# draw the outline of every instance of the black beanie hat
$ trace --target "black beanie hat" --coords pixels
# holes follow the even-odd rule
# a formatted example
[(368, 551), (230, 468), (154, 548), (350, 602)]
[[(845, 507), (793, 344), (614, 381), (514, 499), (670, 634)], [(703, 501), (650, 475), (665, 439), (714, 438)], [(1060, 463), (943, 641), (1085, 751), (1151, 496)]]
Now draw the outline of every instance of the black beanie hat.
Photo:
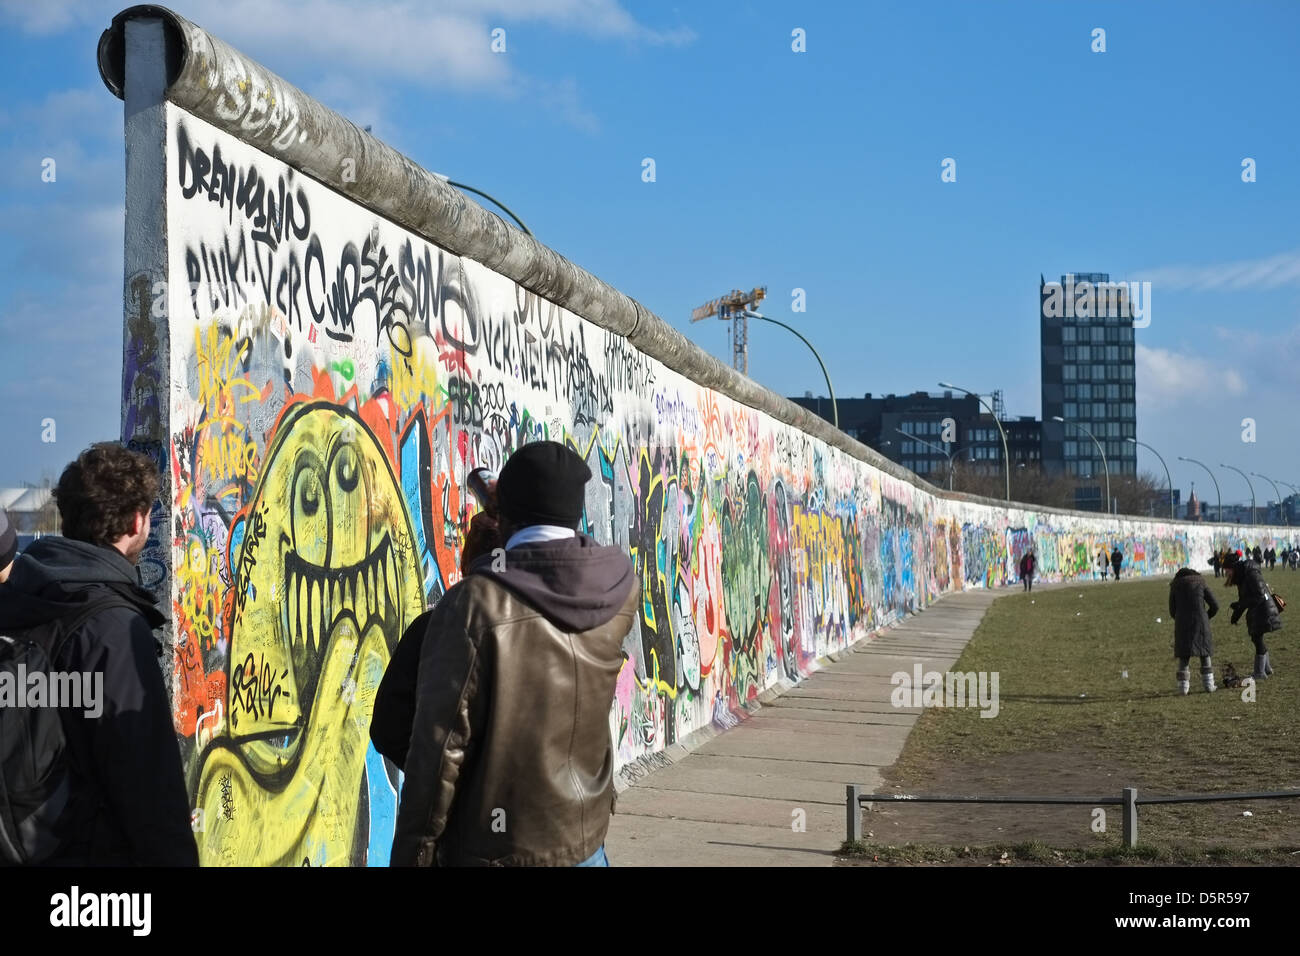
[(585, 502), (585, 486), (592, 476), (590, 469), (578, 454), (563, 444), (551, 441), (539, 441), (523, 445), (512, 454), (500, 472), (496, 490), (499, 509), (503, 516), (520, 528), (541, 523), (576, 528), (582, 518)]
[(17, 553), (17, 537), (15, 529), (4, 509), (0, 508), (0, 570), (8, 566), (14, 559)]

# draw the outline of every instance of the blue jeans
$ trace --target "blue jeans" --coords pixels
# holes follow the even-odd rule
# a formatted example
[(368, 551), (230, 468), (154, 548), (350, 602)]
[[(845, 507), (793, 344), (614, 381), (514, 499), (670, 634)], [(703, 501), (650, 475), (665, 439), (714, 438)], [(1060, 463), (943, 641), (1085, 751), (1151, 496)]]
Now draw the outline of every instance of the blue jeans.
[(592, 856), (576, 865), (579, 867), (609, 867), (610, 865), (602, 845)]

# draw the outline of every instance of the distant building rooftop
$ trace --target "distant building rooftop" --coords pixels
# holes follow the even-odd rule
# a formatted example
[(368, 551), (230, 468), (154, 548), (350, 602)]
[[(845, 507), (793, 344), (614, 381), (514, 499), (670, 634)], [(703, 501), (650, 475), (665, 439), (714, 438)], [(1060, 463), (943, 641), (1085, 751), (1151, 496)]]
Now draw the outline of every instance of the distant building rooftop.
[(0, 507), (13, 514), (38, 512), (48, 504), (52, 497), (52, 491), (47, 488), (0, 488)]

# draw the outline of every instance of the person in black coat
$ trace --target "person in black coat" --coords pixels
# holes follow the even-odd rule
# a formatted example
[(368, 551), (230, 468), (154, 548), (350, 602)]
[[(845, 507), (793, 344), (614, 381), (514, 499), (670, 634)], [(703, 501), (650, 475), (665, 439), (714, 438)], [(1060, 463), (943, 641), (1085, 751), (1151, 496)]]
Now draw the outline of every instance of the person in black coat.
[(1120, 571), (1123, 561), (1123, 553), (1117, 545), (1111, 554), (1110, 559), (1114, 574), (1114, 578), (1117, 582), (1120, 578)]
[(1033, 581), (1036, 571), (1036, 558), (1033, 552), (1031, 551), (1025, 554), (1019, 563), (1019, 574), (1023, 585), (1023, 589), (1027, 592), (1032, 591)]
[(1233, 611), (1230, 624), (1236, 625), (1243, 614), (1246, 618), (1248, 633), (1255, 647), (1254, 676), (1257, 680), (1266, 678), (1273, 672), (1264, 638), (1265, 634), (1281, 629), (1282, 623), (1271, 592), (1263, 578), (1258, 564), (1236, 552), (1230, 552), (1226, 564), (1227, 578), (1224, 586), (1237, 586), (1238, 600), (1231, 604)]
[(1179, 662), (1176, 678), (1179, 692), (1186, 696), (1190, 690), (1190, 657), (1199, 657), (1201, 661), (1201, 675), (1204, 688), (1208, 693), (1216, 690), (1212, 666), (1213, 640), (1209, 621), (1218, 613), (1219, 605), (1202, 576), (1192, 568), (1181, 568), (1170, 585), (1169, 600), (1169, 612), (1175, 623), (1174, 654)]
[(35, 540), (15, 561), (8, 581), (0, 585), (0, 634), (17, 635), (57, 619), (83, 622), (70, 630), (51, 664), (57, 672), (89, 675), (98, 683), (93, 706), (81, 709), (59, 707), (68, 750), (68, 801), (53, 826), (54, 851), (40, 862), (48, 866), (197, 866), (199, 862), (179, 745), (160, 662), (161, 646), (154, 632), (165, 622), (152, 594), (140, 585), (136, 566), (149, 538), (149, 513), (160, 486), (157, 468), (149, 458), (112, 443), (97, 443), (64, 470), (55, 492), (63, 534)]

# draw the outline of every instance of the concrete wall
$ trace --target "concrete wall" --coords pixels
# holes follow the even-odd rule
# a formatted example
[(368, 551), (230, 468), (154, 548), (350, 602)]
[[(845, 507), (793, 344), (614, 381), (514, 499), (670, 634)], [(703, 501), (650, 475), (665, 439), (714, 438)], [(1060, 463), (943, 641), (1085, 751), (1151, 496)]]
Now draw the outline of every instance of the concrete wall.
[[(474, 466), (497, 468), (520, 443), (546, 438), (568, 442), (591, 463), (585, 530), (628, 550), (644, 583), (640, 620), (625, 642), (626, 657), (608, 722), (623, 772), (712, 721), (730, 722), (763, 690), (807, 675), (818, 659), (950, 591), (1012, 582), (1019, 555), (1032, 546), (1048, 579), (1091, 574), (1098, 549), (1120, 544), (1135, 574), (1162, 574), (1206, 561), (1216, 528), (1042, 511), (942, 494), (819, 424), (800, 427), (779, 420), (799, 414), (742, 382), (748, 404), (698, 381), (708, 361), (686, 350), (674, 367), (602, 324), (463, 254), (457, 254), (283, 161), (281, 148), (256, 148), (237, 134), (241, 113), (198, 114), (166, 101), (158, 133), (128, 144), (128, 151), (165, 161), (163, 260), (129, 269), (123, 436), (156, 456), (169, 479), (146, 569), (170, 610), (175, 723), (194, 799), (202, 860), (210, 864), (383, 864), (389, 852), (400, 780), (367, 741), (373, 694), (403, 628), (458, 580), (459, 541), (474, 506), (462, 483)], [(672, 339), (653, 317), (639, 310), (637, 335)], [(1274, 540), (1264, 528), (1249, 543)]]

